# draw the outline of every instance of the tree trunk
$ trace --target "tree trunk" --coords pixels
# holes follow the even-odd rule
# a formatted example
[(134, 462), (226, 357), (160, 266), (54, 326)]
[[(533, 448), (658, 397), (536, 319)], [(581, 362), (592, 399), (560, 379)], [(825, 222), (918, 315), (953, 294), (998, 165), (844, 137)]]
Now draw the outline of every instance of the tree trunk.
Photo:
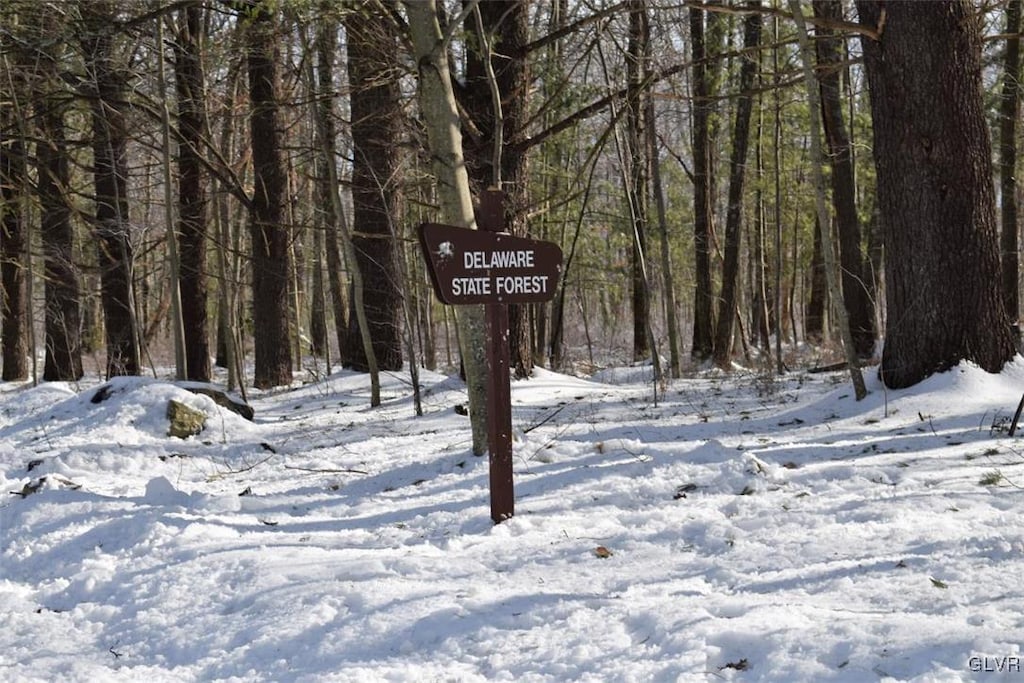
[(664, 284), (664, 299), (665, 321), (669, 343), (669, 370), (671, 378), (680, 378), (682, 373), (675, 289), (675, 278), (671, 255), (668, 218), (660, 166), (656, 117), (653, 97), (647, 97), (644, 105), (646, 146), (650, 161), (652, 190), (657, 216), (661, 267)]
[[(773, 199), (774, 245), (775, 252), (774, 265), (774, 292), (775, 354), (776, 374), (782, 375), (785, 368), (782, 352), (782, 340), (785, 324), (783, 281), (783, 232), (782, 209), (782, 170), (781, 151), (782, 129), (782, 104), (779, 85), (780, 59), (779, 17), (772, 17), (772, 57), (773, 151), (772, 155), (773, 181)], [(795, 329), (793, 331), (795, 343)]]
[(337, 189), (330, 184), (334, 174), (329, 173), (325, 165), (334, 162), (337, 156), (335, 136), (334, 109), (335, 86), (333, 79), (333, 70), (336, 34), (336, 26), (332, 21), (323, 20), (318, 24), (316, 36), (317, 65), (318, 115), (325, 139), (321, 141), (324, 154), (318, 176), (320, 185), (319, 191), (324, 219), (324, 245), (332, 312), (340, 356), (344, 356), (348, 325), (347, 304), (342, 277), (344, 271), (339, 243), (338, 223), (341, 217), (336, 214), (332, 198)]
[(1016, 167), (1017, 163), (1016, 140), (1017, 121), (1020, 108), (1020, 50), (1021, 0), (1008, 0), (1006, 8), (1006, 46), (1004, 58), (999, 117), (999, 173), (1001, 208), (1001, 234), (1002, 288), (1004, 307), (1011, 326), (1011, 331), (1015, 343), (1019, 343), (1020, 331), (1018, 322), (1020, 313), (1019, 296), (1019, 231), (1017, 213), (1017, 196)]
[[(26, 255), (27, 225), (23, 214), (25, 205), (23, 198), (26, 193), (28, 180), (24, 141), (15, 135), (0, 148), (0, 211), (2, 215), (0, 241), (0, 283), (2, 287), (2, 304), (0, 310), (2, 341), (2, 381), (19, 381), (28, 378), (28, 322), (26, 306)], [(5, 109), (3, 128), (10, 130), (18, 126)], [(16, 98), (17, 94), (8, 92), (9, 97)]]
[[(842, 292), (856, 353), (861, 357), (869, 357), (874, 353), (875, 340), (874, 311), (868, 288), (860, 225), (856, 203), (854, 168), (851, 144), (843, 114), (840, 93), (840, 72), (845, 59), (841, 51), (841, 41), (831, 29), (819, 27), (816, 31), (818, 37), (815, 43), (821, 99), (821, 116), (828, 148), (831, 173), (832, 201), (839, 238)], [(841, 0), (815, 0), (813, 7), (815, 16), (840, 21), (843, 17)]]
[[(347, 40), (353, 155), (352, 187), (353, 207), (353, 244), (356, 261), (362, 279), (364, 307), (377, 366), (383, 370), (397, 370), (402, 367), (401, 308), (400, 278), (395, 256), (394, 233), (399, 219), (398, 214), (400, 170), (396, 140), (400, 138), (401, 110), (394, 56), (398, 47), (387, 29), (388, 24), (361, 12), (346, 13), (345, 24)], [(351, 310), (348, 340), (341, 358), (345, 365), (362, 372), (371, 368), (362, 343), (358, 343), (360, 333), (355, 310)], [(350, 300), (355, 307), (357, 301), (354, 295)]]
[(968, 359), (989, 372), (998, 372), (1016, 351), (999, 288), (1000, 273), (991, 149), (981, 94), (981, 34), (975, 9), (968, 2), (890, 3), (861, 0), (857, 2), (862, 24), (878, 27), (883, 7), (886, 15), (880, 40), (861, 36), (872, 109), (879, 209), (885, 238), (888, 323), (880, 373), (886, 386), (905, 388)]
[(178, 229), (180, 268), (179, 282), (182, 320), (185, 335), (185, 357), (188, 380), (209, 381), (211, 376), (208, 319), (207, 261), (206, 256), (208, 203), (200, 152), (206, 127), (205, 114), (204, 70), (202, 61), (203, 9), (194, 5), (181, 11), (183, 15), (175, 46), (175, 71), (178, 100), (178, 116), (181, 139), (178, 146)]
[[(435, 0), (402, 0), (407, 12), (418, 72), (418, 99), (425, 124), (443, 223), (460, 227), (475, 227), (471, 192), (462, 149), (462, 137), (458, 110), (451, 81), (445, 45), (438, 21)], [(485, 453), (488, 445), (486, 395), (487, 358), (485, 352), (485, 324), (482, 306), (461, 306), (456, 309), (460, 328), (459, 340), (466, 372), (473, 440), (473, 452), (478, 455)]]
[(810, 271), (807, 283), (809, 294), (804, 309), (804, 335), (807, 340), (814, 343), (820, 343), (824, 340), (825, 322), (825, 313), (827, 301), (827, 287), (824, 255), (822, 245), (822, 226), (816, 216), (813, 234), (813, 247)]
[[(225, 181), (218, 179), (214, 186), (212, 215), (213, 221), (213, 232), (219, 243), (215, 253), (218, 278), (218, 305), (216, 363), (218, 367), (226, 367), (228, 371), (227, 384), (229, 390), (239, 389), (245, 395), (245, 383), (240, 356), (244, 355), (240, 338), (239, 293), (241, 249), (239, 242), (244, 229), (241, 225), (234, 229), (228, 200), (229, 190)], [(229, 114), (238, 98), (244, 63), (241, 57), (229, 63), (225, 80), (228, 112), (224, 112), (220, 126), (219, 148), (226, 159), (233, 155), (235, 135), (234, 118)], [(213, 139), (208, 112), (204, 115), (206, 137)]]
[(758, 114), (755, 139), (755, 164), (758, 181), (755, 193), (755, 222), (751, 248), (751, 276), (750, 280), (751, 300), (750, 322), (751, 336), (756, 342), (757, 347), (763, 351), (770, 349), (770, 338), (772, 327), (774, 298), (770, 289), (767, 262), (766, 238), (767, 232), (767, 215), (765, 197), (766, 182), (764, 152), (764, 99), (758, 97)]
[[(838, 268), (835, 257), (835, 244), (828, 214), (823, 166), (824, 160), (820, 120), (813, 114), (810, 118), (810, 133), (809, 138), (812, 167), (812, 178), (815, 194), (815, 211), (820, 226), (829, 296), (832, 301), (839, 302), (842, 296)], [(789, 5), (796, 22), (806, 91), (811, 112), (820, 107), (820, 87), (814, 72), (813, 61), (813, 50), (799, 0), (789, 0)], [(837, 321), (849, 372), (857, 400), (864, 398), (867, 393), (854, 345), (848, 318), (841, 305), (836, 312)]]
[(126, 100), (128, 88), (126, 67), (115, 54), (112, 19), (116, 11), (112, 3), (83, 3), (83, 9), (88, 9), (87, 20), (88, 24), (85, 49), (88, 57), (93, 99), (92, 106), (93, 159), (95, 191), (95, 220), (93, 231), (96, 238), (97, 258), (101, 279), (101, 293), (107, 353), (106, 376), (137, 375), (141, 369), (140, 340), (135, 308), (133, 279), (134, 257), (129, 223)]
[(312, 278), (312, 287), (310, 307), (310, 339), (311, 351), (314, 356), (320, 358), (325, 357), (330, 358), (327, 327), (326, 287), (323, 270), (324, 250), (324, 221), (322, 211), (314, 208)]
[[(36, 148), (37, 170), (37, 190), (40, 206), (40, 235), (44, 259), (45, 339), (45, 354), (43, 377), (44, 381), (75, 381), (83, 377), (81, 332), (80, 287), (78, 267), (75, 260), (74, 231), (71, 222), (71, 208), (64, 193), (70, 182), (69, 159), (65, 135), (63, 107), (59, 103), (59, 97), (52, 98), (40, 93), (36, 106), (41, 136)], [(57, 76), (54, 68), (51, 77)]]
[[(725, 234), (724, 260), (721, 293), (714, 344), (713, 359), (718, 368), (728, 369), (731, 362), (734, 322), (736, 318), (740, 246), (742, 227), (744, 186), (753, 102), (752, 92), (760, 60), (760, 49), (761, 14), (755, 12), (748, 15), (744, 21), (744, 55), (740, 69), (739, 94), (736, 110), (731, 159)], [(756, 9), (761, 3), (753, 2), (747, 4)]]
[(643, 79), (649, 69), (647, 62), (649, 58), (649, 30), (646, 6), (643, 0), (631, 0), (627, 3), (629, 11), (629, 34), (627, 52), (626, 144), (628, 175), (628, 192), (630, 231), (632, 250), (630, 262), (630, 285), (633, 332), (633, 362), (651, 358), (652, 348), (650, 310), (650, 294), (646, 270), (647, 238), (650, 214), (649, 161), (644, 127), (645, 121), (645, 85)]
[(254, 190), (250, 222), (252, 261), (254, 345), (255, 356), (254, 383), (260, 389), (292, 383), (291, 336), (289, 322), (289, 282), (291, 267), (288, 229), (285, 222), (286, 180), (282, 155), (278, 105), (279, 26), (273, 15), (270, 1), (263, 0), (250, 9), (248, 68), (251, 107), (250, 126), (254, 180)]
[(691, 50), (693, 65), (693, 124), (692, 128), (694, 203), (694, 239), (695, 261), (694, 318), (691, 358), (700, 363), (711, 359), (713, 351), (713, 289), (711, 271), (711, 241), (714, 203), (712, 189), (712, 152), (710, 148), (710, 136), (711, 118), (714, 106), (710, 98), (711, 90), (707, 63), (708, 53), (706, 45), (704, 25), (704, 11), (692, 6), (689, 11)]
[[(181, 315), (181, 259), (179, 253), (178, 228), (175, 224), (173, 196), (174, 185), (172, 177), (171, 121), (167, 91), (165, 61), (164, 18), (159, 15), (156, 19), (157, 88), (158, 104), (161, 122), (161, 160), (164, 216), (169, 276), (170, 306), (171, 314), (169, 320), (172, 332), (175, 363), (175, 380), (187, 379), (187, 363), (185, 353), (185, 332)], [(147, 321), (147, 297), (149, 282), (144, 270), (142, 279), (143, 285), (143, 320)], [(150, 329), (155, 330), (158, 325), (144, 327), (144, 340), (149, 343)], [(159, 284), (155, 289), (161, 293), (167, 290)]]

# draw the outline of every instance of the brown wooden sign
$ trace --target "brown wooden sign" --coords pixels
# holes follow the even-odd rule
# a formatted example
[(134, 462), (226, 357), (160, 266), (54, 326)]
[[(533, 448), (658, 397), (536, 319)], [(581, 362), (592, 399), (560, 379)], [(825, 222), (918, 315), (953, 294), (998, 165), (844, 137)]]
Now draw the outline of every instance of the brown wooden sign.
[(437, 296), (443, 303), (455, 305), (488, 303), (513, 304), (550, 301), (555, 295), (562, 266), (562, 252), (557, 244), (498, 233), (425, 222), (419, 226), (420, 242)]
[(481, 192), (478, 219), (480, 230), (430, 223), (419, 225), (420, 242), (436, 294), (446, 304), (484, 304), (486, 325), (487, 387), (486, 407), (488, 438), (491, 519), (497, 524), (514, 516), (513, 461), (509, 353), (508, 304), (543, 302), (554, 298), (562, 268), (562, 253), (557, 244), (512, 236), (504, 232), (504, 193), (496, 188)]

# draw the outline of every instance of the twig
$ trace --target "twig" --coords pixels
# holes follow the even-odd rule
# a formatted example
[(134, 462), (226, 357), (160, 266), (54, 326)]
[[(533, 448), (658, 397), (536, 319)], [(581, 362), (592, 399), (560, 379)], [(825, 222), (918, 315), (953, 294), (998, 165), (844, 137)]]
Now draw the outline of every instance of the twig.
[(324, 468), (311, 468), (296, 466), (292, 466), (285, 464), (284, 468), (288, 470), (294, 470), (315, 473), (329, 473), (333, 474), (340, 473), (347, 473), (354, 474), (369, 475), (369, 472), (355, 469), (350, 469), (346, 468), (342, 469)]
[(561, 412), (569, 403), (564, 403), (542, 420), (539, 422), (523, 429), (523, 434), (526, 434), (542, 426), (551, 420)]
[(224, 472), (219, 472), (208, 476), (207, 481), (213, 481), (232, 475), (250, 471), (272, 459), (277, 454), (273, 453), (251, 465), (237, 469), (229, 469)]

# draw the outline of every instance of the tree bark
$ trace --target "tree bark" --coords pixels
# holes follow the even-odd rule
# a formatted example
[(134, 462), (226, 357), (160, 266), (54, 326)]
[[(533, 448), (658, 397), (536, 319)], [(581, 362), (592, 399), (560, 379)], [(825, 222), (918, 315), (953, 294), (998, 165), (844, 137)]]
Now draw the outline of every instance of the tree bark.
[(769, 282), (766, 242), (767, 230), (767, 212), (765, 198), (766, 182), (764, 152), (765, 123), (764, 119), (765, 107), (764, 99), (759, 96), (755, 140), (755, 170), (758, 180), (755, 199), (754, 233), (752, 237), (750, 264), (751, 275), (750, 280), (751, 304), (750, 309), (750, 323), (751, 337), (762, 351), (769, 350), (774, 314), (774, 299)]
[(650, 161), (652, 191), (657, 216), (661, 266), (664, 285), (664, 298), (665, 321), (669, 343), (669, 370), (671, 378), (680, 378), (682, 373), (675, 289), (675, 278), (671, 255), (668, 218), (659, 160), (657, 127), (653, 97), (647, 97), (644, 104), (646, 146)]
[[(169, 322), (172, 332), (175, 363), (175, 380), (187, 379), (187, 363), (185, 353), (185, 332), (181, 314), (181, 259), (179, 253), (179, 237), (174, 215), (174, 203), (172, 198), (174, 186), (172, 177), (171, 120), (166, 83), (164, 25), (163, 17), (156, 17), (157, 91), (158, 102), (161, 124), (161, 161), (167, 253), (169, 269), (170, 311)], [(148, 321), (145, 294), (150, 289), (148, 279), (143, 275), (143, 319)], [(151, 337), (150, 329), (155, 332), (157, 324), (145, 326), (144, 340), (148, 343)], [(156, 290), (161, 293), (166, 290), (159, 285)]]
[(649, 147), (646, 143), (645, 122), (645, 90), (644, 77), (649, 69), (649, 29), (646, 5), (642, 0), (632, 0), (628, 3), (629, 17), (629, 34), (627, 52), (626, 144), (629, 188), (627, 199), (630, 205), (629, 223), (632, 246), (630, 265), (630, 286), (633, 335), (633, 362), (651, 358), (652, 348), (650, 293), (646, 267), (648, 226), (650, 222)]
[(205, 176), (199, 150), (203, 143), (203, 133), (206, 129), (205, 116), (204, 68), (202, 62), (203, 8), (192, 6), (180, 11), (183, 15), (175, 46), (175, 72), (178, 101), (178, 118), (181, 137), (178, 147), (178, 229), (180, 268), (179, 283), (185, 343), (185, 357), (188, 380), (209, 381), (211, 376), (206, 245), (208, 228), (208, 205)]
[(713, 107), (707, 61), (708, 57), (704, 26), (704, 11), (693, 5), (689, 10), (692, 61), (693, 65), (693, 125), (692, 129), (694, 202), (694, 240), (695, 262), (694, 315), (691, 359), (700, 363), (711, 359), (714, 347), (713, 290), (711, 271), (711, 243), (714, 203), (712, 189), (713, 166), (710, 145), (711, 118)]
[(807, 285), (809, 292), (804, 309), (804, 335), (807, 340), (816, 343), (820, 343), (824, 340), (825, 324), (825, 312), (828, 299), (825, 262), (822, 244), (822, 227), (820, 221), (816, 216), (813, 234), (813, 248), (810, 269), (807, 279)]
[(291, 264), (288, 228), (285, 221), (286, 181), (282, 152), (282, 134), (279, 123), (278, 90), (279, 27), (272, 11), (272, 3), (265, 0), (252, 5), (247, 18), (249, 47), (248, 58), (249, 92), (252, 110), (250, 116), (254, 191), (250, 219), (253, 295), (254, 384), (260, 389), (292, 383), (291, 336), (289, 322), (289, 283)]
[[(24, 215), (24, 196), (27, 192), (28, 182), (25, 141), (16, 135), (0, 148), (0, 211), (2, 215), (0, 241), (0, 284), (2, 288), (2, 304), (0, 308), (0, 331), (2, 335), (2, 381), (19, 381), (28, 378), (28, 322), (26, 306), (26, 251), (27, 227)], [(8, 116), (6, 111), (2, 121), (4, 128), (10, 130), (17, 126), (13, 116)], [(12, 99), (19, 96), (15, 93), (7, 92)]]
[(363, 275), (355, 251), (355, 245), (352, 233), (347, 224), (347, 219), (340, 192), (340, 183), (333, 153), (333, 142), (327, 139), (331, 129), (328, 123), (331, 114), (330, 107), (318, 109), (318, 116), (316, 124), (321, 155), (322, 167), (328, 177), (321, 187), (328, 193), (332, 209), (332, 216), (337, 219), (337, 226), (340, 230), (348, 262), (353, 265), (351, 269), (352, 287), (352, 310), (354, 318), (353, 339), (344, 341), (345, 345), (358, 343), (362, 349), (367, 371), (370, 377), (371, 394), (370, 403), (371, 407), (380, 406), (380, 374), (374, 349), (364, 296), (365, 290)]
[(888, 322), (880, 375), (887, 386), (902, 389), (968, 359), (989, 372), (998, 372), (1016, 351), (999, 288), (1000, 272), (990, 140), (984, 113), (981, 88), (981, 35), (975, 10), (968, 2), (890, 3), (862, 0), (856, 2), (862, 23), (877, 28), (886, 13), (880, 41), (861, 36), (872, 109), (879, 209), (884, 232)]
[(310, 304), (310, 349), (313, 355), (318, 358), (330, 358), (327, 326), (326, 285), (323, 272), (324, 250), (324, 222), (322, 213), (314, 209), (313, 239), (312, 254), (312, 288)]
[(84, 39), (92, 94), (92, 139), (95, 192), (95, 219), (93, 231), (96, 238), (97, 256), (101, 279), (101, 292), (107, 355), (106, 376), (137, 375), (142, 370), (139, 329), (136, 319), (133, 278), (134, 258), (129, 219), (127, 145), (126, 97), (128, 89), (126, 67), (115, 53), (112, 19), (116, 8), (109, 2), (82, 4), (86, 10), (87, 34)]
[[(362, 277), (363, 299), (372, 347), (378, 369), (397, 370), (402, 367), (402, 318), (400, 280), (395, 254), (394, 233), (399, 220), (398, 212), (400, 181), (400, 168), (396, 140), (400, 138), (401, 112), (395, 59), (397, 45), (390, 33), (387, 22), (381, 22), (359, 11), (346, 14), (345, 23), (347, 39), (353, 157), (352, 186), (353, 208), (353, 244), (357, 267)], [(349, 333), (342, 358), (344, 365), (365, 373), (370, 367), (363, 344), (359, 343), (359, 331), (356, 311), (351, 309)], [(355, 307), (357, 296), (349, 299)]]
[[(74, 257), (76, 249), (71, 218), (71, 208), (65, 195), (70, 182), (69, 157), (65, 135), (64, 112), (57, 96), (51, 98), (40, 92), (36, 102), (41, 137), (36, 146), (37, 172), (37, 193), (40, 205), (40, 235), (44, 259), (45, 339), (45, 355), (43, 377), (44, 381), (75, 381), (83, 377), (81, 332), (80, 287), (78, 267)], [(56, 82), (56, 69), (51, 72), (51, 84)]]
[[(716, 367), (728, 369), (731, 362), (734, 324), (736, 317), (740, 246), (742, 226), (744, 186), (753, 102), (752, 92), (760, 60), (760, 49), (761, 14), (755, 12), (748, 15), (744, 21), (744, 54), (740, 70), (739, 87), (740, 91), (736, 108), (731, 158), (725, 233), (724, 259), (720, 302), (715, 333), (713, 357)], [(761, 3), (753, 2), (747, 5), (755, 9)]]

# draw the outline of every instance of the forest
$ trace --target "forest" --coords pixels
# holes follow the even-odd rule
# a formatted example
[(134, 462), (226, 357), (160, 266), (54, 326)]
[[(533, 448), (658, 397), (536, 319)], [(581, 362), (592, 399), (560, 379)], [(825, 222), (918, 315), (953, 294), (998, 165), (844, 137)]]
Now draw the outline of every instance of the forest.
[(907, 387), (964, 359), (996, 372), (1018, 351), (1020, 1), (903, 3), (857, 0), (709, 2), (702, 0), (9, 0), (0, 7), (1, 379), (75, 382), (85, 374), (138, 375), (173, 366), (179, 378), (209, 382), (216, 367), (226, 368), (229, 387), (267, 389), (292, 383), (299, 370), (321, 375), (340, 365), (376, 376), (382, 369), (464, 367), (471, 382), (482, 374), (479, 307), (444, 307), (433, 296), (416, 239), (416, 226), (427, 221), (474, 228), (479, 193), (498, 188), (509, 233), (558, 243), (565, 256), (553, 301), (509, 307), (510, 368), (523, 379), (537, 366), (581, 374), (608, 362), (650, 363), (663, 383), (695, 368), (745, 366), (779, 374), (802, 358), (844, 363), (862, 394), (861, 365), (875, 365), (887, 387)]

